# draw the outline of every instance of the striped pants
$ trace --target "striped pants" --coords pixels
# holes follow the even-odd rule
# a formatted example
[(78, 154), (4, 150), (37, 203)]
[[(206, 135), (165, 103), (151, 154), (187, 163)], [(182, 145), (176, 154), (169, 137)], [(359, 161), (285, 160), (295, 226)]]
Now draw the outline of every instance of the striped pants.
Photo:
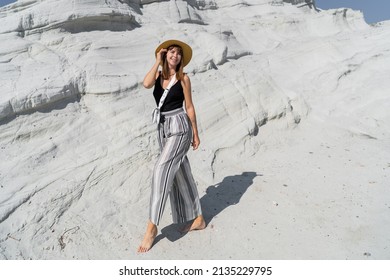
[(150, 201), (150, 211), (149, 216), (150, 220), (153, 224), (158, 225), (162, 217), (166, 202), (169, 194), (170, 199), (173, 222), (180, 223), (192, 220), (201, 214), (201, 207), (196, 185), (191, 172), (190, 164), (186, 155), (190, 147), (192, 139), (192, 128), (188, 117), (183, 108), (166, 112), (162, 112), (161, 117), (162, 121), (158, 124), (158, 140), (161, 152), (154, 168)]

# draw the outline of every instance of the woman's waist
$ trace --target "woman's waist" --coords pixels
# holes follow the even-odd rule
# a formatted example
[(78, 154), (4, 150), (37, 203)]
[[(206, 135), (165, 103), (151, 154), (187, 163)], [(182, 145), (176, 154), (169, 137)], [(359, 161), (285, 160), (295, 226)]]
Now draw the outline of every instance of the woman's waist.
[(181, 107), (173, 110), (161, 112), (161, 115), (165, 117), (170, 117), (180, 114), (186, 113), (183, 107)]

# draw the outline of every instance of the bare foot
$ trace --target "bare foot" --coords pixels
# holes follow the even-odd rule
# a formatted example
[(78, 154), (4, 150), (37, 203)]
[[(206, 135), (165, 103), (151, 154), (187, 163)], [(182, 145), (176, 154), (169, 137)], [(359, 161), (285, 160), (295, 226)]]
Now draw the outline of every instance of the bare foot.
[(199, 216), (193, 220), (193, 222), (184, 227), (181, 231), (183, 232), (187, 232), (195, 230), (201, 230), (205, 228), (206, 227), (206, 223), (202, 215)]
[(150, 222), (149, 221), (147, 228), (144, 238), (141, 244), (138, 248), (137, 252), (140, 253), (144, 253), (150, 250), (153, 244), (155, 238), (157, 234), (157, 226)]

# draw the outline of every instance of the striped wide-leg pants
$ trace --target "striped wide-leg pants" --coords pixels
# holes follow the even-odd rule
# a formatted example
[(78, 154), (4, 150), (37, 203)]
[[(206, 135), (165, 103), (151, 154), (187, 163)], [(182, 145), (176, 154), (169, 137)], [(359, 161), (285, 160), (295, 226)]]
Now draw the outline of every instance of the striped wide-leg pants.
[(167, 112), (162, 112), (161, 117), (162, 121), (158, 124), (158, 140), (161, 152), (155, 165), (153, 174), (152, 185), (152, 190), (150, 200), (150, 220), (153, 224), (158, 225), (162, 217), (168, 196), (170, 197), (172, 216), (174, 223), (180, 223), (192, 220), (201, 214), (201, 207), (197, 188), (193, 178), (189, 162), (186, 155), (190, 147), (192, 138), (192, 128), (190, 124), (189, 119), (183, 108)]

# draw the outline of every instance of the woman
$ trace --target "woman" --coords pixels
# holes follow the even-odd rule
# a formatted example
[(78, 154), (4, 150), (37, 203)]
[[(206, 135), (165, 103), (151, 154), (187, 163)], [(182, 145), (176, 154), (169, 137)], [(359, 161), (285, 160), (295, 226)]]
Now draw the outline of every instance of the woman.
[[(182, 231), (200, 230), (205, 228), (206, 224), (202, 215), (199, 197), (195, 182), (192, 176), (190, 166), (186, 155), (191, 145), (195, 151), (200, 143), (197, 127), (195, 111), (191, 95), (191, 84), (188, 75), (183, 72), (183, 67), (188, 64), (192, 56), (192, 49), (186, 44), (177, 40), (168, 40), (159, 45), (155, 51), (156, 61), (152, 68), (146, 75), (143, 82), (144, 88), (154, 88), (153, 95), (158, 105), (162, 94), (171, 82), (171, 86), (161, 109), (161, 115), (158, 125), (158, 140), (161, 152), (154, 169), (150, 202), (149, 220), (144, 238), (138, 249), (141, 253), (149, 251), (157, 234), (157, 228), (163, 213), (166, 201), (169, 194), (171, 205), (172, 215), (174, 224), (191, 221)], [(163, 71), (158, 71), (161, 64)], [(185, 111), (183, 107), (183, 101), (185, 105)]]

